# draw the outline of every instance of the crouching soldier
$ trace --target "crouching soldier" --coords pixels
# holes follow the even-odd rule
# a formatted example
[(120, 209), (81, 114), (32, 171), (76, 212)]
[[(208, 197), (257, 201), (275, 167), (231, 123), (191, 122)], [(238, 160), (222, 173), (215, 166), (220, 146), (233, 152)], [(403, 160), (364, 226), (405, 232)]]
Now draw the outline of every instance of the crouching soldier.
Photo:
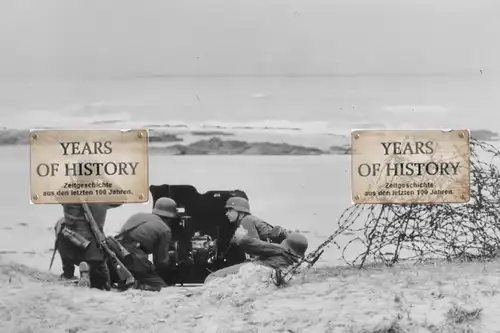
[(241, 226), (248, 231), (248, 236), (265, 241), (268, 240), (274, 243), (281, 243), (286, 238), (287, 232), (286, 230), (278, 226), (273, 226), (250, 213), (250, 208), (249, 203), (245, 198), (239, 197), (233, 197), (228, 199), (225, 206), (226, 210), (226, 216), (231, 223), (235, 223), (236, 228)]
[[(129, 258), (123, 263), (132, 274), (136, 280), (136, 284), (135, 288), (144, 290), (155, 291), (159, 291), (167, 285), (163, 278), (168, 274), (169, 258), (169, 249), (172, 237), (170, 224), (172, 220), (177, 217), (177, 205), (175, 201), (169, 198), (163, 197), (157, 200), (151, 213), (137, 213), (131, 216), (125, 223), (116, 238), (129, 253)], [(153, 262), (149, 261), (148, 254), (153, 255)]]
[[(236, 243), (248, 254), (255, 256), (253, 263), (260, 264), (275, 269), (282, 269), (290, 266), (297, 262), (304, 257), (308, 247), (308, 242), (306, 237), (299, 233), (288, 233), (286, 238), (279, 244), (266, 242), (252, 237), (248, 234), (247, 230), (240, 226), (236, 231), (234, 237)], [(248, 262), (231, 266), (212, 273), (205, 279), (205, 283), (215, 278), (224, 277), (231, 274), (237, 274), (242, 265), (248, 264)]]
[[(62, 204), (64, 217), (58, 220), (55, 228), (56, 236), (56, 247), (61, 257), (63, 273), (61, 274), (61, 278), (66, 279), (74, 279), (75, 266), (79, 266), (80, 273), (79, 286), (95, 288), (110, 291), (109, 271), (106, 263), (104, 254), (101, 250), (99, 245), (86, 218), (83, 206), (78, 204)], [(123, 204), (88, 204), (90, 210), (100, 230), (103, 231), (108, 208), (109, 209), (121, 206)]]

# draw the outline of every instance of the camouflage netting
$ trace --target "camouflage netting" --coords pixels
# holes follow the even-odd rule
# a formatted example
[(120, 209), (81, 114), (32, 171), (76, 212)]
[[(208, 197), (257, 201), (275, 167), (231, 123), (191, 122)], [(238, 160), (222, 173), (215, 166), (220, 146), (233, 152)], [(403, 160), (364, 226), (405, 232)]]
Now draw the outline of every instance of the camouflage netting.
[[(390, 265), (404, 259), (421, 261), (432, 258), (459, 259), (489, 259), (496, 256), (500, 243), (500, 173), (498, 168), (500, 152), (492, 145), (472, 139), (470, 143), (470, 202), (462, 204), (391, 204), (353, 205), (344, 212), (338, 221), (339, 227), (343, 232), (362, 233), (363, 235), (352, 240), (344, 247), (343, 254), (354, 244), (358, 247), (361, 241), (364, 250), (353, 260), (344, 259), (348, 264), (361, 267), (368, 261), (383, 262)], [(364, 222), (361, 228), (354, 228), (355, 225)]]

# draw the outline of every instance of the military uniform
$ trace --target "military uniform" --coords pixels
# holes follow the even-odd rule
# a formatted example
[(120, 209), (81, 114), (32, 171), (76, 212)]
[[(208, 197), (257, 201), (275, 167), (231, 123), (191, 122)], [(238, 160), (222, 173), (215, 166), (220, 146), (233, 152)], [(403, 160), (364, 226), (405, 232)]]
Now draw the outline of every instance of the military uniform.
[[(302, 234), (288, 234), (286, 239), (280, 244), (271, 243), (256, 239), (256, 238), (249, 235), (246, 235), (242, 237), (236, 237), (235, 243), (247, 253), (255, 257), (252, 262), (266, 266), (275, 269), (285, 268), (298, 262), (305, 254), (308, 244), (307, 239)], [(223, 277), (231, 274), (235, 274), (238, 272), (242, 265), (249, 263), (247, 262), (231, 266), (212, 273), (206, 278), (205, 283), (214, 278)]]
[[(169, 261), (169, 248), (171, 240), (171, 230), (161, 218), (153, 213), (140, 213), (132, 215), (125, 223), (120, 232), (125, 235), (118, 237), (118, 241), (123, 245), (125, 249), (131, 253), (132, 258), (126, 265), (136, 280), (140, 289), (160, 289), (167, 286), (165, 282), (159, 274), (167, 268)], [(150, 262), (148, 256), (151, 253), (153, 257), (153, 263)]]
[[(177, 217), (177, 204), (170, 198), (162, 197), (157, 200), (153, 209), (152, 213), (137, 213), (133, 215), (126, 221), (116, 238), (131, 255), (131, 259), (127, 261), (126, 266), (135, 278), (137, 282), (136, 288), (153, 291), (158, 291), (167, 286), (166, 282), (170, 260), (169, 250), (172, 238), (172, 233), (168, 223), (169, 220)], [(149, 261), (148, 254), (152, 254), (153, 262)]]
[[(225, 207), (227, 210), (226, 215), (230, 221), (234, 223), (234, 230), (242, 226), (247, 232), (248, 237), (263, 241), (269, 241), (273, 243), (281, 243), (286, 238), (287, 232), (282, 228), (278, 226), (273, 226), (261, 219), (251, 214), (248, 200), (241, 197), (233, 197), (227, 200)], [(239, 259), (238, 261), (254, 258), (255, 256), (243, 250), (235, 241), (234, 236), (230, 242), (231, 255)], [(233, 212), (238, 212), (236, 217)]]
[(273, 230), (273, 226), (272, 226), (266, 222), (259, 218), (250, 214), (243, 216), (243, 218), (238, 222), (237, 226), (241, 226), (240, 225), (248, 231), (248, 236), (265, 241), (271, 238), (271, 231)]
[[(89, 269), (90, 287), (109, 290), (109, 271), (106, 264), (104, 254), (100, 248), (90, 226), (85, 216), (83, 206), (78, 204), (62, 204), (63, 208), (64, 218), (59, 220), (58, 223), (63, 223), (70, 230), (77, 233), (82, 236), (90, 242), (88, 246), (84, 249), (77, 246), (66, 238), (59, 235), (57, 241), (57, 246), (62, 262), (63, 272), (62, 277), (70, 279), (74, 276), (75, 269), (75, 265), (79, 265), (83, 262), (87, 262)], [(103, 231), (108, 208), (109, 209), (121, 206), (121, 204), (88, 204), (93, 217), (101, 231)]]
[(231, 209), (239, 213), (238, 218), (236, 222), (235, 229), (241, 226), (248, 231), (248, 236), (265, 241), (269, 240), (274, 243), (281, 243), (286, 237), (287, 231), (278, 226), (273, 226), (261, 219), (251, 214), (249, 203), (245, 198), (237, 197), (231, 197), (226, 203), (225, 208), (231, 211)]

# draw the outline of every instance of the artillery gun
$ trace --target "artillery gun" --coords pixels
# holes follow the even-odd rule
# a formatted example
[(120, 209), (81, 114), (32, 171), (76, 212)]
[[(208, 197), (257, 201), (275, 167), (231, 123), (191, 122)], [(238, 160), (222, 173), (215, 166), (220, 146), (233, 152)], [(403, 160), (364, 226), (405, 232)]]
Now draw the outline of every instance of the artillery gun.
[(153, 206), (159, 198), (166, 197), (175, 200), (177, 204), (178, 217), (171, 226), (172, 232), (172, 241), (170, 250), (172, 263), (170, 265), (167, 284), (171, 285), (182, 284), (198, 284), (203, 283), (205, 279), (210, 273), (226, 267), (244, 262), (246, 258), (245, 253), (236, 246), (232, 246), (230, 242), (236, 227), (229, 222), (225, 214), (226, 210), (225, 203), (230, 197), (242, 197), (248, 200), (246, 193), (240, 190), (212, 190), (201, 194), (193, 185), (175, 185), (164, 184), (160, 185), (150, 185), (149, 189), (153, 200)]

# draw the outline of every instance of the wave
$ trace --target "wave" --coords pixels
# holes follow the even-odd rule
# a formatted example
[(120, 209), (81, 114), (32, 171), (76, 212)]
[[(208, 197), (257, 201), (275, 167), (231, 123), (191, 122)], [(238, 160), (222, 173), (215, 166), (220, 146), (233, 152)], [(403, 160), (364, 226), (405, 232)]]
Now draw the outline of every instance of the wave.
[[(103, 129), (146, 128), (158, 130), (166, 130), (174, 132), (210, 132), (215, 131), (222, 135), (226, 133), (250, 133), (287, 134), (335, 135), (343, 137), (350, 135), (352, 129), (413, 129), (426, 128), (425, 121), (420, 122), (409, 119), (397, 117), (382, 123), (377, 119), (356, 120), (339, 117), (329, 120), (314, 120), (304, 121), (281, 119), (267, 119), (243, 121), (237, 121), (210, 119), (206, 120), (164, 119), (164, 115), (160, 115), (163, 119), (145, 117), (139, 113), (131, 113), (125, 112), (96, 114), (91, 112), (87, 113), (71, 114), (38, 110), (34, 110), (21, 116), (7, 117), (2, 117), (2, 123), (4, 127), (12, 129), (44, 129), (48, 128)], [(439, 106), (405, 105), (401, 106), (386, 106), (384, 111), (396, 113), (398, 112), (418, 115), (425, 112), (436, 112), (441, 115), (446, 109)]]
[(210, 130), (225, 131), (242, 131), (253, 132), (257, 131), (276, 132), (282, 132), (312, 134), (350, 134), (350, 127), (347, 123), (343, 127), (337, 126), (332, 126), (329, 121), (308, 121), (272, 120), (238, 121), (234, 122), (214, 120), (198, 121), (170, 120), (166, 121), (145, 119), (134, 119), (130, 115), (124, 114), (120, 114), (75, 116), (65, 117), (60, 115), (44, 112), (35, 117), (25, 117), (3, 123), (6, 128), (14, 129), (67, 128), (90, 128), (101, 129), (105, 128), (109, 129), (138, 128), (164, 129), (194, 131)]

